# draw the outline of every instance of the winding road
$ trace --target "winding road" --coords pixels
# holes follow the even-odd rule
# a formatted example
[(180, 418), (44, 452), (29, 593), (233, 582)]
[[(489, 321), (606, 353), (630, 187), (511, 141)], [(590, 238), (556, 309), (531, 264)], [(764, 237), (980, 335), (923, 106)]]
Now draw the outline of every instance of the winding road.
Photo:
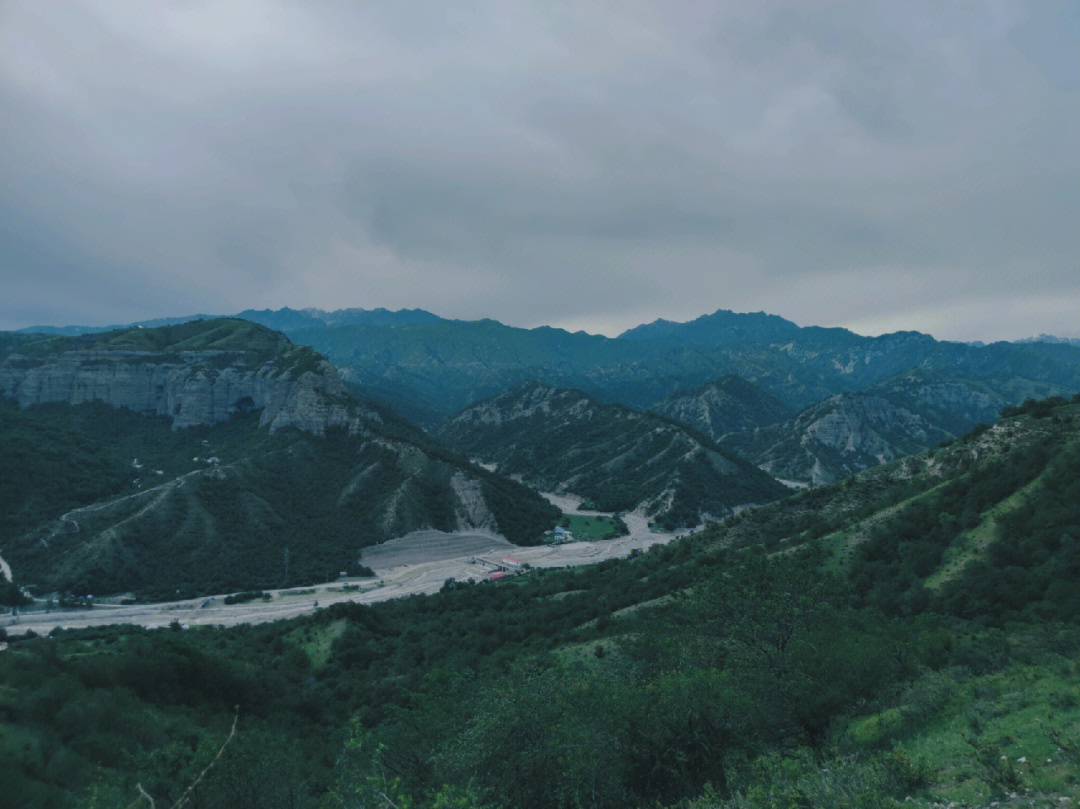
[[(33, 631), (42, 635), (58, 627), (67, 629), (126, 624), (155, 629), (178, 621), (184, 626), (253, 624), (295, 617), (338, 602), (371, 603), (402, 597), (437, 592), (447, 580), (482, 582), (507, 553), (535, 568), (554, 568), (593, 564), (671, 541), (676, 535), (650, 531), (645, 514), (629, 513), (622, 515), (631, 534), (617, 539), (550, 546), (512, 547), (501, 538), (466, 532), (455, 534), (427, 531), (397, 539), (392, 557), (395, 564), (387, 569), (373, 565), (379, 575), (373, 578), (325, 583), (306, 587), (272, 591), (270, 601), (259, 600), (243, 604), (225, 605), (222, 596), (150, 604), (122, 605), (99, 604), (88, 610), (25, 610), (19, 615), (0, 615), (0, 624), (12, 635)], [(600, 514), (575, 510), (575, 498), (550, 494), (547, 498), (571, 513)], [(348, 582), (361, 588), (346, 592), (342, 586)], [(442, 549), (434, 555), (443, 558), (430, 558), (433, 543)], [(459, 546), (462, 552), (457, 556), (444, 549)], [(410, 542), (416, 547), (409, 553)]]

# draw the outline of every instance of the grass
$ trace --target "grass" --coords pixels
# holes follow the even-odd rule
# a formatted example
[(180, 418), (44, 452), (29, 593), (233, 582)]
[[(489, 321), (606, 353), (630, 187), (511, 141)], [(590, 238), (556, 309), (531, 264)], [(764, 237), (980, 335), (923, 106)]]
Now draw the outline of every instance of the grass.
[(347, 622), (343, 619), (339, 619), (326, 624), (313, 625), (309, 624), (297, 629), (293, 633), (315, 669), (320, 669), (327, 663), (330, 658), (334, 641), (345, 632)]
[(824, 570), (831, 573), (846, 575), (850, 570), (856, 548), (870, 536), (871, 530), (875, 525), (901, 510), (923, 499), (931, 496), (946, 485), (948, 481), (943, 482), (915, 494), (910, 497), (877, 512), (853, 525), (847, 526), (841, 530), (825, 536), (820, 540), (821, 546), (827, 553), (827, 559), (823, 566)]
[(591, 541), (609, 539), (624, 535), (624, 533), (614, 518), (603, 516), (588, 516), (572, 514), (566, 514), (560, 519), (559, 524), (573, 533), (575, 540)]
[[(926, 792), (939, 802), (983, 806), (1000, 797), (1004, 790), (988, 771), (985, 760), (993, 761), (995, 770), (1012, 773), (1018, 781), (1015, 791), (1034, 799), (1039, 807), (1065, 796), (1080, 802), (1080, 684), (1077, 661), (1060, 659), (1038, 665), (1018, 665), (995, 673), (973, 677), (957, 671), (950, 690), (940, 690), (941, 674), (929, 676), (908, 690), (900, 704), (850, 721), (839, 736), (838, 744), (842, 750), (857, 751), (892, 746), (913, 760), (927, 762), (934, 771)], [(981, 762), (972, 740), (989, 755)], [(941, 699), (927, 699), (927, 694), (936, 691)], [(1066, 749), (1057, 744), (1064, 739)]]
[(982, 556), (986, 550), (1001, 535), (997, 519), (1022, 505), (1027, 497), (1043, 481), (1044, 473), (987, 511), (982, 521), (974, 528), (960, 535), (955, 543), (946, 549), (943, 562), (926, 580), (926, 586), (932, 589), (937, 589), (960, 574), (966, 565)]

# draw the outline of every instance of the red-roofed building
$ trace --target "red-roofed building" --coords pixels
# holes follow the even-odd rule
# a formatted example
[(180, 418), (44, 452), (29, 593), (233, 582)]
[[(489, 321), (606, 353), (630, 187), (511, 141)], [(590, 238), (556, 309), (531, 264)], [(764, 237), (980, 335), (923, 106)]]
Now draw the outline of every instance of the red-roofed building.
[(507, 556), (502, 558), (502, 562), (503, 564), (513, 568), (519, 568), (522, 566), (522, 562), (515, 558)]

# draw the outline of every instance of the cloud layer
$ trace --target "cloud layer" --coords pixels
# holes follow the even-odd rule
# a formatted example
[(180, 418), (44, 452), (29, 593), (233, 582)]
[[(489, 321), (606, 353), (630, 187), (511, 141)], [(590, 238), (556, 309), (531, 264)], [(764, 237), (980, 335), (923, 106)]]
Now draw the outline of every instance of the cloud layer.
[(776, 312), (802, 323), (841, 324), (869, 332), (912, 327), (960, 339), (1013, 338), (1041, 332), (1080, 335), (1080, 8), (1069, 2), (930, 2), (522, 3), (138, 3), (46, 4), (7, 2), (0, 14), (0, 328), (39, 323), (104, 323), (198, 311), (229, 312), (252, 306), (421, 307), (455, 318), (493, 317), (518, 325), (552, 324), (610, 332), (656, 317), (684, 319), (721, 307)]

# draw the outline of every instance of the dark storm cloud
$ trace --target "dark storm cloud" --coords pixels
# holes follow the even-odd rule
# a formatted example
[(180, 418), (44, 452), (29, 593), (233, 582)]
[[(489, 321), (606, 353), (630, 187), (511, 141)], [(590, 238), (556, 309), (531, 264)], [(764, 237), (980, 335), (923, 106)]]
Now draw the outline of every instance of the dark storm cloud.
[(1074, 3), (923, 3), (525, 4), (250, 3), (8, 3), (0, 11), (1, 326), (43, 322), (108, 322), (195, 311), (232, 311), (251, 306), (421, 306), (452, 317), (490, 316), (523, 326), (546, 322), (611, 331), (659, 316), (685, 318), (720, 307), (773, 311), (803, 322), (848, 324), (869, 331), (910, 326), (953, 337), (1012, 337), (1046, 331), (1075, 334), (1080, 294), (1080, 84), (1075, 57), (1080, 31)]

